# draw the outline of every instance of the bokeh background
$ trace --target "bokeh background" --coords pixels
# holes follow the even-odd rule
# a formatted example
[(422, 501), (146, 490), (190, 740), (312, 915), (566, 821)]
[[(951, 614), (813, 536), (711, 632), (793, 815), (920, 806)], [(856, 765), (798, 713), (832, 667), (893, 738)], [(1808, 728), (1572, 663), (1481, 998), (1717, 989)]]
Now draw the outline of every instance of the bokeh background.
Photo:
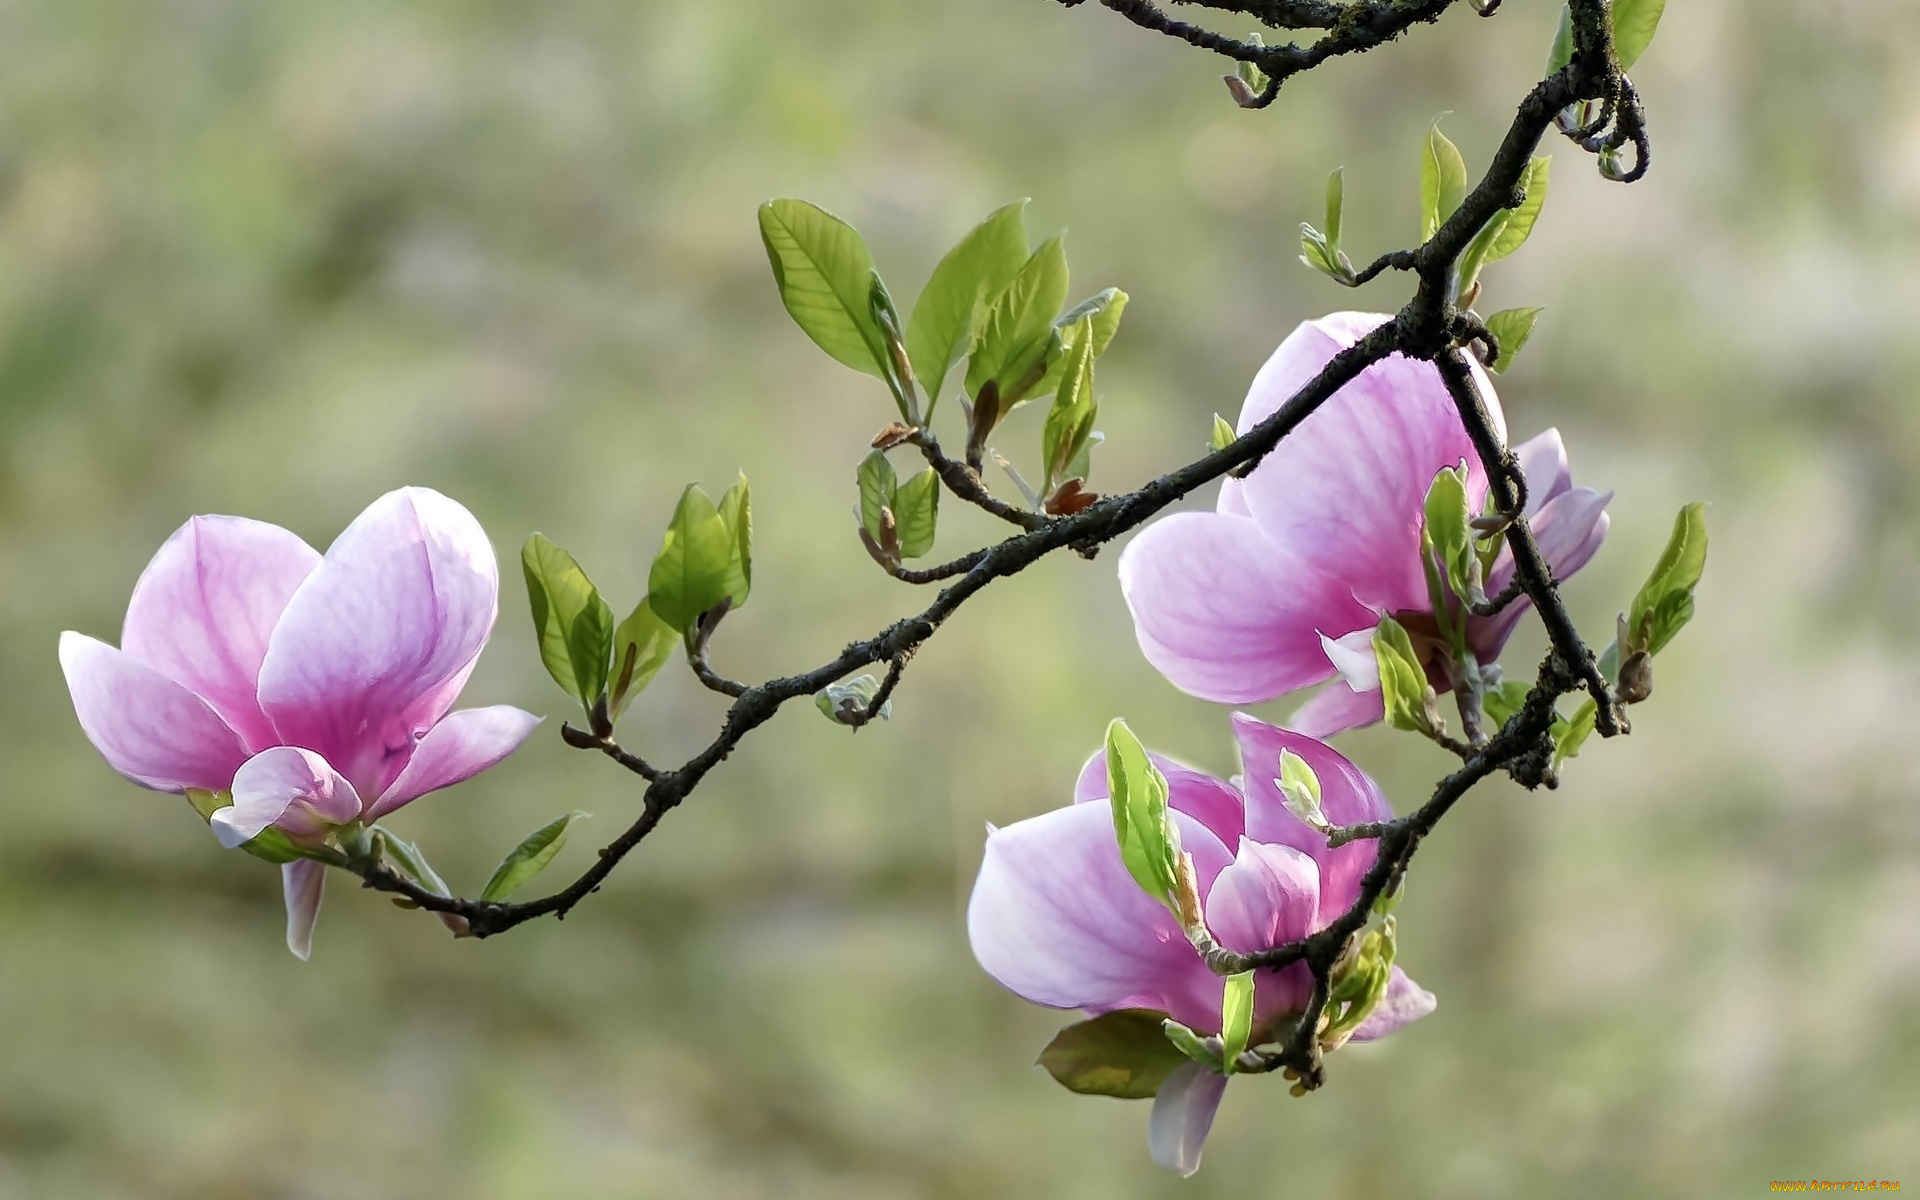
[[(1295, 262), (1295, 222), (1316, 216), (1326, 171), (1345, 164), (1354, 256), (1409, 243), (1417, 227), (1417, 144), (1434, 114), (1481, 165), (1543, 57), (1558, 4), (1512, 0), (1489, 22), (1461, 10), (1402, 44), (1296, 81), (1268, 113), (1235, 110), (1211, 59), (1089, 6), (853, 0), (412, 0), (6, 0), (0, 11), (0, 1197), (242, 1198), (1452, 1196), (1741, 1196), (1781, 1178), (1920, 1180), (1920, 560), (1920, 9), (1901, 0), (1677, 2), (1636, 76), (1651, 107), (1656, 168), (1639, 186), (1607, 185), (1563, 143), (1543, 224), (1526, 252), (1489, 273), (1490, 307), (1546, 304), (1539, 334), (1501, 388), (1516, 436), (1562, 427), (1581, 482), (1617, 487), (1612, 540), (1570, 596), (1600, 642), (1686, 500), (1711, 500), (1712, 559), (1697, 621), (1667, 655), (1631, 741), (1593, 745), (1553, 795), (1486, 786), (1430, 842), (1402, 911), (1403, 961), (1441, 997), (1437, 1014), (1380, 1046), (1341, 1052), (1325, 1091), (1298, 1101), (1271, 1080), (1234, 1087), (1196, 1180), (1174, 1181), (1147, 1164), (1144, 1105), (1072, 1097), (1028, 1064), (1062, 1018), (1003, 995), (972, 963), (961, 920), (984, 829), (1056, 806), (1111, 715), (1198, 765), (1232, 767), (1224, 710), (1176, 694), (1136, 652), (1112, 561), (1051, 560), (971, 604), (915, 663), (889, 723), (853, 736), (800, 706), (754, 737), (577, 915), (476, 944), (336, 880), (309, 964), (284, 951), (275, 872), (218, 848), (182, 803), (119, 781), (82, 739), (55, 665), (61, 628), (111, 637), (146, 557), (190, 513), (233, 511), (282, 522), (322, 547), (374, 495), (408, 481), (445, 489), (481, 516), (507, 566), (500, 627), (466, 698), (566, 712), (538, 665), (513, 555), (535, 528), (571, 546), (621, 604), (631, 602), (681, 486), (751, 475), (758, 507), (758, 591), (720, 638), (719, 663), (751, 679), (802, 669), (927, 598), (874, 572), (851, 531), (852, 466), (891, 407), (878, 386), (819, 355), (779, 308), (753, 221), (764, 197), (807, 196), (860, 225), (903, 302), (947, 245), (994, 205), (1029, 195), (1034, 235), (1069, 227), (1077, 295), (1118, 283), (1135, 299), (1103, 371), (1098, 486), (1124, 488), (1192, 456), (1294, 322), (1356, 301)], [(551, 725), (512, 761), (398, 820), (470, 892), (520, 834), (572, 806), (595, 812), (557, 866), (573, 872), (636, 811), (634, 780), (561, 744)], [(672, 762), (710, 737), (721, 707), (671, 669), (634, 708), (626, 737)], [(1372, 731), (1343, 742), (1405, 808), (1447, 767), (1430, 746)], [(950, 505), (940, 546), (961, 550), (996, 531)], [(1039, 420), (1024, 412), (1000, 440), (1031, 459)], [(1405, 281), (1382, 279), (1357, 300), (1397, 308)]]

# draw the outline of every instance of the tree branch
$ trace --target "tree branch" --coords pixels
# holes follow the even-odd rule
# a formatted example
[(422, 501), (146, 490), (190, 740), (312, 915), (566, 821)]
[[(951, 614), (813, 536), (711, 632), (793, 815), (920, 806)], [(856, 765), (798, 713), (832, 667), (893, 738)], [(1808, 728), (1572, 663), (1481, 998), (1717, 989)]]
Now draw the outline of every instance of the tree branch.
[[(1049, 518), (1012, 509), (987, 495), (977, 476), (943, 454), (930, 434), (916, 435), (923, 453), (954, 493), (1023, 528), (1023, 533), (927, 572), (893, 572), (914, 583), (954, 578), (926, 609), (846, 647), (836, 659), (804, 673), (749, 686), (715, 676), (707, 685), (734, 697), (722, 727), (709, 745), (678, 768), (662, 772), (603, 738), (585, 740), (647, 781), (640, 814), (571, 885), (540, 899), (514, 905), (438, 896), (376, 862), (353, 865), (368, 887), (405, 896), (423, 909), (465, 917), (476, 937), (494, 935), (544, 915), (563, 917), (602, 882), (749, 734), (792, 700), (807, 697), (869, 665), (886, 662), (889, 671), (868, 712), (876, 714), (897, 685), (910, 657), (972, 596), (1064, 547), (1087, 553), (1146, 522), (1174, 501), (1229, 473), (1244, 474), (1317, 409), (1365, 369), (1395, 353), (1436, 363), (1489, 475), (1496, 506), (1513, 521), (1506, 532), (1522, 588), (1540, 610), (1554, 645), (1520, 713), (1484, 745), (1462, 748), (1463, 762), (1415, 813), (1351, 835), (1377, 837), (1380, 848), (1355, 904), (1331, 925), (1303, 941), (1246, 957), (1219, 950), (1207, 960), (1216, 967), (1275, 969), (1305, 960), (1314, 977), (1316, 1003), (1324, 1005), (1331, 973), (1352, 936), (1366, 924), (1376, 900), (1399, 880), (1426, 833), (1479, 781), (1501, 769), (1528, 788), (1552, 783), (1550, 733), (1557, 697), (1583, 685), (1598, 705), (1597, 730), (1606, 735), (1621, 729), (1613, 697), (1559, 598), (1557, 585), (1524, 518), (1525, 478), (1497, 436), (1455, 340), (1458, 316), (1451, 299), (1452, 272), (1469, 242), (1495, 213), (1518, 202), (1520, 181), (1541, 138), (1571, 104), (1620, 93), (1619, 112), (1633, 111), (1611, 47), (1607, 0), (1572, 0), (1576, 48), (1573, 63), (1530, 89), (1484, 177), (1431, 239), (1416, 249), (1383, 256), (1367, 275), (1396, 266), (1419, 274), (1419, 289), (1400, 313), (1345, 350), (1264, 420), (1228, 445), (1128, 493), (1105, 497), (1074, 516)], [(1364, 52), (1420, 21), (1434, 21), (1454, 0), (1366, 0), (1344, 6), (1329, 33), (1309, 47), (1260, 47), (1208, 35), (1187, 40), (1258, 65), (1277, 80), (1338, 54)], [(1315, 1014), (1301, 1020), (1275, 1064), (1297, 1073), (1303, 1087), (1317, 1086), (1321, 1076)], [(1101, 0), (1106, 6), (1165, 34), (1181, 28), (1144, 0)], [(1205, 5), (1256, 16), (1262, 11), (1305, 18), (1318, 10), (1311, 0)], [(1621, 136), (1645, 158), (1644, 129), (1635, 116)], [(704, 666), (704, 651), (694, 654), (696, 673)]]

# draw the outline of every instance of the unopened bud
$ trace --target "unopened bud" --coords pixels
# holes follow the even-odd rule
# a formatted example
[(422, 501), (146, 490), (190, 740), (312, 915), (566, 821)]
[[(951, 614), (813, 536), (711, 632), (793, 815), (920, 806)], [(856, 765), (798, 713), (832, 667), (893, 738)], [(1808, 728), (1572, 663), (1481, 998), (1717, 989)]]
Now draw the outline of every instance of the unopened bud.
[(1243, 108), (1253, 108), (1259, 105), (1259, 93), (1237, 74), (1223, 75), (1223, 80), (1237, 105)]
[(1621, 661), (1616, 692), (1619, 700), (1624, 704), (1640, 703), (1650, 698), (1653, 690), (1653, 671), (1651, 655), (1644, 651), (1636, 651), (1626, 655)]
[(1099, 497), (1097, 493), (1085, 489), (1081, 480), (1076, 478), (1063, 482), (1044, 500), (1043, 511), (1049, 515), (1058, 516), (1070, 516), (1083, 511), (1094, 503)]

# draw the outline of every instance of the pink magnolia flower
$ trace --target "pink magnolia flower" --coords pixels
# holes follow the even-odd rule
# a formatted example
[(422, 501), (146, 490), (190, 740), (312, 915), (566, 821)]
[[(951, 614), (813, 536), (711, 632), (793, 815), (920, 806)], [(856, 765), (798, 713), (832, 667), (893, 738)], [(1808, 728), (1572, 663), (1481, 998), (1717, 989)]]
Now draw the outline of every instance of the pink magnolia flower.
[[(1321, 737), (1381, 719), (1382, 704), (1369, 638), (1382, 615), (1393, 615), (1432, 650), (1437, 627), (1419, 549), (1425, 497), (1440, 470), (1466, 464), (1469, 503), (1477, 513), (1485, 501), (1487, 478), (1435, 367), (1396, 355), (1369, 368), (1310, 416), (1244, 480), (1226, 480), (1215, 511), (1173, 514), (1144, 530), (1123, 552), (1118, 572), (1145, 657), (1175, 685), (1196, 696), (1223, 703), (1263, 702), (1341, 674), (1343, 678), (1310, 700), (1292, 719), (1294, 727)], [(1572, 486), (1566, 451), (1557, 431), (1550, 429), (1515, 449), (1529, 484), (1526, 513), (1556, 578), (1567, 579), (1595, 554), (1608, 528), (1607, 494)], [(1301, 325), (1282, 344), (1253, 382), (1236, 429), (1243, 433), (1271, 414), (1336, 355), (1389, 318), (1379, 314), (1341, 313)], [(1467, 616), (1467, 644), (1482, 665), (1494, 662), (1527, 605), (1523, 599), (1493, 617)], [(1486, 591), (1494, 595), (1513, 578), (1512, 554), (1503, 548), (1488, 574)], [(1491, 383), (1475, 364), (1475, 375), (1502, 438), (1505, 421)], [(1429, 660), (1435, 688), (1450, 686)]]
[[(224, 846), (237, 847), (275, 826), (300, 845), (315, 846), (341, 824), (374, 821), (428, 792), (461, 782), (504, 759), (527, 738), (540, 719), (508, 705), (449, 712), (491, 632), (497, 610), (498, 576), (493, 549), (475, 518), (459, 504), (432, 490), (406, 487), (375, 500), (321, 556), (294, 534), (271, 524), (230, 516), (196, 516), (168, 538), (135, 585), (118, 649), (74, 631), (61, 634), (60, 657), (81, 727), (110, 766), (137, 784), (165, 792), (231, 792), (232, 804), (211, 814), (212, 829)], [(324, 864), (304, 858), (283, 866), (289, 948), (306, 959), (324, 885)]]
[[(1155, 1009), (1202, 1033), (1220, 1031), (1223, 980), (1206, 966), (1171, 912), (1143, 891), (1125, 867), (1115, 836), (1103, 756), (1096, 756), (1080, 774), (1073, 804), (990, 832), (968, 913), (969, 940), (982, 967), (1007, 988), (1035, 1004), (1098, 1014), (1125, 1009)], [(1249, 954), (1289, 943), (1324, 927), (1354, 904), (1377, 849), (1371, 840), (1336, 848), (1289, 812), (1275, 778), (1283, 749), (1303, 757), (1321, 780), (1323, 813), (1335, 825), (1389, 819), (1392, 810), (1372, 781), (1338, 752), (1310, 737), (1235, 713), (1233, 720), (1245, 774), (1230, 783), (1156, 755), (1153, 761), (1169, 782), (1169, 801), (1184, 850), (1192, 856), (1207, 927), (1220, 946)], [(1156, 1094), (1148, 1143), (1155, 1162), (1186, 1174), (1194, 1171), (1228, 1078), (1192, 1064), (1176, 1069)], [(1285, 1034), (1285, 1020), (1305, 1007), (1312, 985), (1304, 963), (1261, 972), (1255, 983), (1254, 1042)], [(1386, 994), (1351, 1038), (1373, 1041), (1434, 1010), (1435, 998), (1394, 967)]]

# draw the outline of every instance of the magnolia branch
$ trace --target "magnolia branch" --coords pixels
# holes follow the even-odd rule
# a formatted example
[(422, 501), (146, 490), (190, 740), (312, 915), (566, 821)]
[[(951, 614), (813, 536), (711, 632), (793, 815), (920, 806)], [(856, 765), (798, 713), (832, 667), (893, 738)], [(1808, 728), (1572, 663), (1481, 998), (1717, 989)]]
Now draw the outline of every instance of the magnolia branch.
[[(973, 595), (1064, 548), (1087, 553), (1140, 526), (1164, 508), (1227, 474), (1245, 475), (1319, 407), (1367, 368), (1396, 353), (1436, 363), (1482, 460), (1515, 562), (1517, 591), (1499, 596), (1501, 605), (1526, 595), (1540, 612), (1553, 646), (1521, 710), (1491, 740), (1457, 749), (1464, 761), (1418, 810), (1396, 820), (1341, 833), (1377, 839), (1380, 851), (1353, 908), (1311, 938), (1256, 955), (1209, 954), (1215, 970), (1274, 969), (1305, 961), (1315, 981), (1312, 1001), (1278, 1053), (1261, 1052), (1266, 1068), (1291, 1071), (1306, 1088), (1322, 1079), (1316, 1031), (1335, 966), (1381, 896), (1395, 889), (1422, 840), (1477, 782), (1502, 770), (1529, 788), (1548, 781), (1554, 701), (1583, 687), (1597, 704), (1596, 730), (1606, 737), (1623, 731), (1615, 698), (1572, 622), (1523, 512), (1527, 483), (1493, 426), (1460, 350), (1479, 324), (1456, 310), (1451, 292), (1453, 268), (1481, 227), (1501, 209), (1517, 204), (1527, 163), (1547, 131), (1577, 103), (1614, 99), (1612, 121), (1622, 140), (1639, 145), (1646, 138), (1638, 107), (1613, 57), (1606, 0), (1573, 0), (1575, 53), (1570, 64), (1529, 91), (1486, 173), (1447, 221), (1421, 247), (1384, 256), (1364, 273), (1369, 278), (1391, 267), (1416, 272), (1420, 286), (1400, 313), (1339, 354), (1272, 414), (1230, 443), (1129, 493), (1107, 496), (1075, 515), (1053, 518), (1011, 510), (1027, 531), (928, 571), (889, 570), (896, 578), (922, 583), (951, 580), (925, 610), (896, 622), (811, 671), (750, 685), (719, 677), (706, 662), (707, 627), (699, 636), (692, 665), (706, 686), (733, 698), (720, 731), (705, 748), (675, 769), (659, 769), (620, 746), (609, 729), (562, 728), (567, 744), (603, 753), (646, 781), (640, 814), (571, 885), (525, 903), (493, 903), (435, 894), (373, 858), (350, 864), (370, 888), (399, 895), (422, 909), (463, 917), (474, 936), (491, 936), (547, 914), (562, 918), (587, 896), (756, 729), (792, 701), (806, 698), (866, 667), (886, 663), (886, 677), (854, 725), (873, 719), (892, 696), (912, 655)], [(1277, 80), (1338, 54), (1368, 50), (1422, 20), (1436, 19), (1453, 0), (1384, 0), (1340, 6), (1271, 2), (1205, 5), (1286, 26), (1333, 29), (1307, 49), (1233, 44)], [(946, 457), (929, 435), (916, 442), (948, 487), (973, 504), (986, 492), (976, 473)], [(1151, 4), (1103, 0), (1104, 6), (1165, 32), (1169, 23)]]

